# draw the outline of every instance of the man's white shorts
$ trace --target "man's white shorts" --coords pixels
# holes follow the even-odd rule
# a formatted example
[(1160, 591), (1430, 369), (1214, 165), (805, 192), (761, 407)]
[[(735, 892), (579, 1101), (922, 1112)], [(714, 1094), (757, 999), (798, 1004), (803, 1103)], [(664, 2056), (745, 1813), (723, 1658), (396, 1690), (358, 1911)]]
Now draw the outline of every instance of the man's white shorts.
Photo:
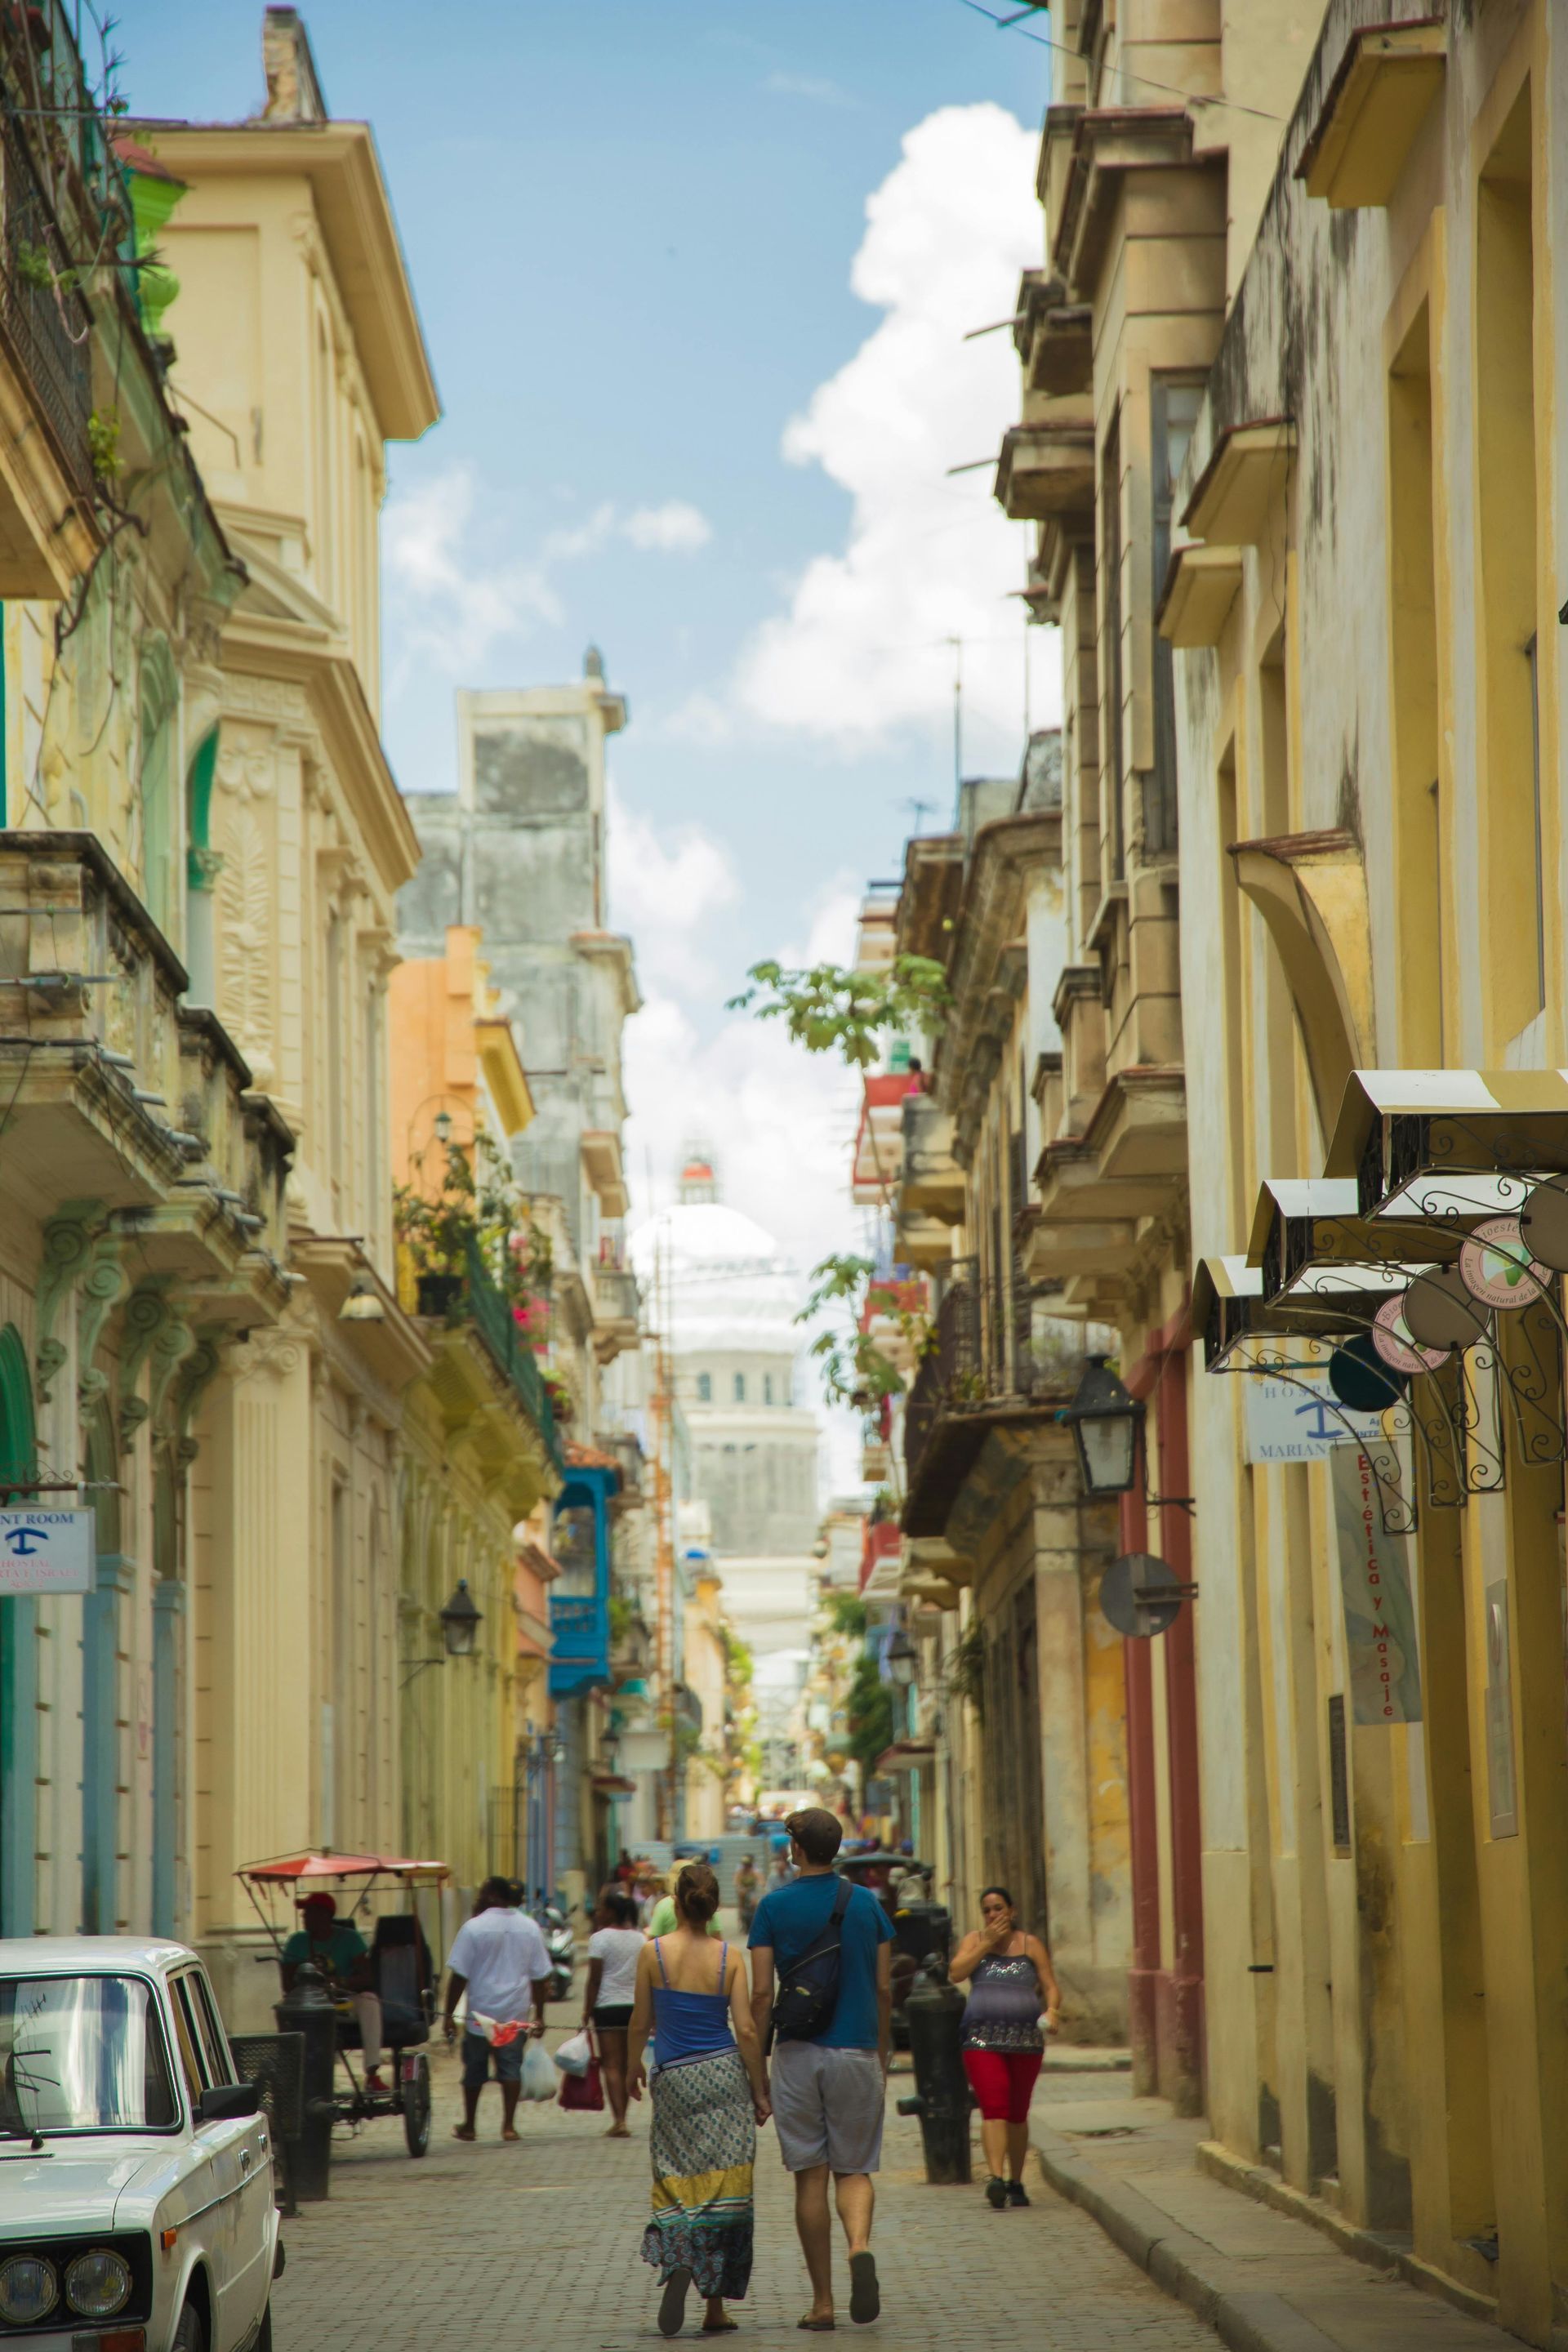
[(874, 2173), (879, 2168), (885, 2107), (885, 2082), (879, 2056), (875, 2050), (828, 2047), (814, 2042), (777, 2042), (771, 2059), (771, 2091), (775, 2127), (784, 2164), (794, 2174), (826, 2163), (835, 2174)]

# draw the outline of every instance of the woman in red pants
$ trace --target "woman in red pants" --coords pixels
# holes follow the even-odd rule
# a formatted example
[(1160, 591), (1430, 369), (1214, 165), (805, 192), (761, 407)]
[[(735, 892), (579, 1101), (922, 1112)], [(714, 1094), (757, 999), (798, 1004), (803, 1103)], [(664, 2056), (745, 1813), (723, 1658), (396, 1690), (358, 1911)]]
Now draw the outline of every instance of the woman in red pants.
[(993, 2208), (1029, 2203), (1021, 2177), (1027, 2147), (1029, 2105), (1045, 2052), (1039, 2015), (1044, 2006), (1048, 2029), (1055, 2030), (1059, 2013), (1059, 1990), (1047, 1946), (1019, 1927), (1012, 1896), (1005, 1888), (992, 1885), (982, 1894), (983, 1928), (964, 1937), (949, 1966), (952, 1981), (970, 1983), (962, 2035), (965, 2070), (982, 2114), (982, 2137), (989, 2176), (985, 2194)]

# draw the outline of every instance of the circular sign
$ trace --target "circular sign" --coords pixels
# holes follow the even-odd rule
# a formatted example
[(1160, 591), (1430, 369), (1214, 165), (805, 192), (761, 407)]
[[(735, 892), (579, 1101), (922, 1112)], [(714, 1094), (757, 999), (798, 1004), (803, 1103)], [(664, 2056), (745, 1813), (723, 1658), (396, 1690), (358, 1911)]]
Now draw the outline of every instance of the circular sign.
[(1328, 1365), (1329, 1384), (1338, 1401), (1351, 1411), (1364, 1413), (1380, 1413), (1399, 1401), (1405, 1384), (1405, 1376), (1382, 1358), (1370, 1335), (1359, 1334), (1333, 1350)]
[(1536, 1185), (1519, 1213), (1521, 1237), (1536, 1263), (1558, 1271), (1568, 1270), (1568, 1188), (1560, 1182), (1547, 1181)]
[(1390, 1299), (1377, 1311), (1371, 1338), (1380, 1359), (1389, 1368), (1409, 1379), (1436, 1369), (1447, 1360), (1451, 1349), (1417, 1347), (1411, 1336), (1404, 1318), (1402, 1298)]
[(1459, 1271), (1468, 1292), (1483, 1307), (1505, 1310), (1521, 1308), (1539, 1297), (1549, 1277), (1549, 1269), (1531, 1261), (1517, 1215), (1487, 1219), (1475, 1227), (1460, 1250)]
[(1421, 1276), (1410, 1284), (1401, 1303), (1406, 1328), (1418, 1346), (1447, 1349), (1467, 1348), (1487, 1336), (1487, 1328), (1480, 1312), (1457, 1271), (1451, 1270)]
[(1103, 1571), (1100, 1590), (1100, 1611), (1114, 1630), (1127, 1638), (1145, 1638), (1163, 1633), (1173, 1622), (1181, 1608), (1181, 1594), (1168, 1592), (1181, 1581), (1163, 1559), (1145, 1552), (1120, 1556)]

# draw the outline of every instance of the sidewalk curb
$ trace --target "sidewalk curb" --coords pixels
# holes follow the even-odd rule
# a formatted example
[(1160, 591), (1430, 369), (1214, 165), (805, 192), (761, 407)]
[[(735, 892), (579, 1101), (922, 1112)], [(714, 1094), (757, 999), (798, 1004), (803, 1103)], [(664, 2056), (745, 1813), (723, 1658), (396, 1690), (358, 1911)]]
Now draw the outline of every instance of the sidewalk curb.
[(1147, 2198), (1083, 2161), (1065, 2137), (1036, 2123), (1032, 2136), (1035, 2152), (1049, 2187), (1089, 2214), (1110, 2239), (1156, 2283), (1215, 2328), (1232, 2352), (1343, 2352), (1335, 2340), (1276, 2294), (1264, 2291), (1232, 2292), (1220, 2282), (1221, 2258), (1201, 2240), (1174, 2225)]

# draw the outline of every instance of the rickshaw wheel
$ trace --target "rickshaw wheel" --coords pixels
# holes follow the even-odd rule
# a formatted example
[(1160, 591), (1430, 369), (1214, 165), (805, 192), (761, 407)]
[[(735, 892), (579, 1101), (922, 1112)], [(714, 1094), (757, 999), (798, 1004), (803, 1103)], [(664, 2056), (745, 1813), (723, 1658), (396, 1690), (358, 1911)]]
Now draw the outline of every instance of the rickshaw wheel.
[(413, 2063), (413, 2079), (402, 2084), (402, 2105), (406, 2147), (411, 2158), (420, 2158), (426, 2154), (429, 2143), (431, 2120), (431, 2088), (429, 2064), (426, 2053), (422, 2051), (416, 2054)]

